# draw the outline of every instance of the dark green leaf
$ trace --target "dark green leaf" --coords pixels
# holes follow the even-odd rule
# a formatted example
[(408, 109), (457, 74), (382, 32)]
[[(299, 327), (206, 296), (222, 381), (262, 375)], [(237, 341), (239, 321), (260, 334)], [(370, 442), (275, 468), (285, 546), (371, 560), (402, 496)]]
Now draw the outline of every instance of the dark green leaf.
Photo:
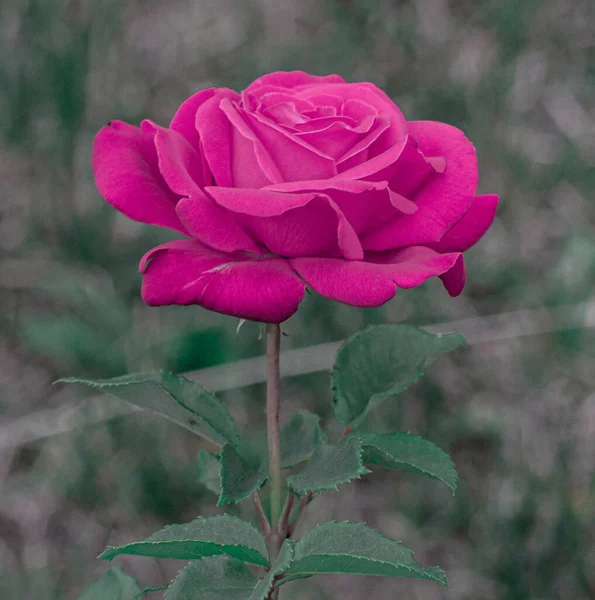
[(448, 455), (432, 443), (422, 438), (406, 433), (391, 433), (387, 434), (364, 434), (359, 436), (364, 449), (364, 463), (421, 474), (442, 481), (455, 492), (458, 478), (455, 467)]
[(261, 488), (268, 479), (268, 467), (261, 456), (248, 447), (242, 447), (241, 454), (232, 445), (225, 445), (219, 454), (221, 490), (218, 505), (235, 504), (251, 496), (253, 492)]
[(287, 483), (296, 493), (303, 495), (309, 492), (319, 492), (325, 490), (337, 490), (339, 484), (347, 483), (351, 480), (369, 472), (362, 464), (362, 447), (360, 441), (355, 437), (348, 437), (331, 444), (326, 443), (318, 446), (311, 458), (301, 472), (288, 478)]
[(423, 374), (425, 366), (439, 354), (457, 348), (465, 343), (465, 339), (456, 334), (434, 335), (412, 326), (388, 324), (370, 327), (352, 336), (340, 347), (333, 370), (334, 409), (336, 417), (342, 424), (355, 425), (374, 407), (391, 396), (402, 392)]
[(438, 581), (446, 585), (445, 573), (439, 568), (423, 568), (414, 560), (412, 551), (399, 542), (390, 539), (361, 523), (339, 522), (329, 522), (318, 526), (306, 533), (295, 545), (293, 561), (287, 570), (288, 574), (302, 576), (329, 573), (338, 573), (372, 575), (388, 577), (423, 579)]
[(152, 372), (150, 373), (133, 374), (106, 380), (87, 380), (75, 378), (60, 379), (60, 382), (81, 384), (127, 401), (144, 409), (152, 410), (221, 446), (226, 443), (234, 445), (238, 443), (238, 433), (228, 409), (212, 394), (208, 392), (199, 384), (178, 376), (164, 372)]
[(181, 571), (170, 586), (164, 599), (168, 600), (249, 600), (258, 580), (245, 564), (237, 560), (224, 557), (216, 558), (207, 558), (192, 563)]
[(111, 600), (136, 600), (137, 596), (141, 593), (141, 589), (136, 580), (129, 575), (120, 568), (114, 567), (97, 580), (90, 584), (77, 598), (77, 600), (105, 600), (109, 598)]
[(157, 558), (169, 558), (191, 560), (216, 555), (225, 554), (246, 562), (264, 566), (268, 566), (268, 553), (265, 540), (259, 531), (250, 524), (227, 514), (213, 517), (199, 517), (188, 524), (171, 525), (153, 534), (147, 539), (117, 547), (109, 547), (99, 556), (110, 561), (117, 555), (126, 554), (149, 556)]
[(271, 568), (259, 582), (248, 600), (266, 600), (269, 596), (270, 591), (275, 581), (275, 577), (286, 572), (292, 562), (295, 543), (286, 539), (278, 555), (273, 562)]
[(326, 437), (320, 426), (320, 416), (305, 411), (301, 411), (292, 415), (283, 426), (280, 433), (281, 449), (281, 468), (288, 468), (310, 458), (316, 447), (321, 443), (326, 441)]
[(200, 451), (198, 459), (198, 464), (199, 472), (198, 481), (204, 485), (208, 489), (217, 495), (221, 494), (220, 471), (220, 467), (218, 457), (213, 453), (206, 451)]

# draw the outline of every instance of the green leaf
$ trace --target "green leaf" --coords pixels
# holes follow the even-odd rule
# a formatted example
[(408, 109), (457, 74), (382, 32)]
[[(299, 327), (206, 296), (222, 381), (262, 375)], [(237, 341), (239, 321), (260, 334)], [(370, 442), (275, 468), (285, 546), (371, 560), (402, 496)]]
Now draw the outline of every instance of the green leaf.
[(145, 588), (137, 595), (135, 600), (141, 600), (147, 595), (153, 592), (161, 591), (166, 590), (169, 588), (170, 584), (165, 585), (153, 586)]
[(326, 437), (320, 426), (320, 416), (305, 411), (301, 411), (292, 415), (283, 426), (280, 431), (281, 453), (281, 468), (289, 468), (311, 457), (316, 447), (321, 443), (326, 442)]
[(237, 560), (224, 557), (216, 558), (207, 558), (192, 563), (180, 572), (169, 588), (165, 600), (248, 600), (259, 581), (245, 564)]
[(423, 568), (414, 560), (412, 551), (397, 541), (392, 540), (361, 523), (339, 522), (329, 522), (318, 526), (306, 533), (295, 545), (293, 561), (287, 570), (287, 574), (302, 576), (321, 574), (337, 573), (371, 575), (389, 577), (433, 580), (447, 585), (444, 573), (440, 568)]
[(164, 372), (152, 372), (148, 373), (133, 374), (106, 380), (89, 380), (74, 378), (59, 379), (58, 382), (81, 384), (124, 400), (142, 408), (154, 411), (219, 445), (227, 443), (234, 445), (238, 443), (238, 433), (230, 413), (217, 397), (207, 391), (199, 384), (178, 376)]
[(105, 600), (108, 598), (111, 600), (136, 600), (137, 596), (141, 593), (141, 589), (136, 580), (121, 569), (116, 567), (113, 567), (101, 577), (89, 585), (77, 598), (77, 600)]
[(342, 439), (335, 443), (327, 443), (319, 445), (302, 471), (295, 475), (288, 477), (287, 483), (296, 493), (303, 495), (309, 492), (319, 492), (325, 490), (338, 490), (338, 485), (342, 484), (369, 472), (362, 464), (362, 446), (358, 438), (354, 437)]
[(391, 396), (401, 393), (422, 375), (425, 367), (439, 354), (456, 348), (466, 343), (463, 337), (455, 334), (435, 335), (408, 325), (387, 324), (369, 327), (351, 337), (340, 347), (333, 370), (332, 381), (334, 397), (334, 407), (336, 418), (345, 425), (357, 425), (368, 411)]
[(251, 595), (248, 600), (266, 600), (269, 596), (270, 591), (274, 583), (277, 576), (286, 572), (291, 564), (293, 557), (295, 542), (286, 539), (278, 555), (274, 560), (269, 571), (268, 571), (263, 579), (261, 579)]
[(214, 454), (208, 451), (200, 451), (198, 458), (198, 464), (199, 472), (198, 481), (204, 485), (207, 489), (219, 496), (221, 492), (220, 473), (220, 467), (218, 457)]
[(406, 433), (390, 433), (386, 434), (365, 434), (358, 436), (364, 448), (364, 463), (382, 467), (407, 471), (427, 476), (442, 481), (455, 492), (458, 478), (455, 467), (448, 455), (432, 443), (422, 438)]
[(117, 555), (126, 554), (149, 556), (157, 558), (169, 558), (191, 560), (215, 555), (226, 554), (248, 563), (264, 566), (269, 565), (267, 546), (264, 538), (258, 530), (249, 523), (228, 515), (222, 515), (211, 517), (199, 517), (190, 523), (167, 526), (144, 540), (116, 547), (109, 547), (99, 556), (110, 561)]
[(219, 455), (221, 490), (218, 505), (235, 504), (251, 496), (253, 492), (261, 488), (268, 479), (268, 467), (265, 460), (244, 443), (239, 453), (232, 445), (225, 445)]

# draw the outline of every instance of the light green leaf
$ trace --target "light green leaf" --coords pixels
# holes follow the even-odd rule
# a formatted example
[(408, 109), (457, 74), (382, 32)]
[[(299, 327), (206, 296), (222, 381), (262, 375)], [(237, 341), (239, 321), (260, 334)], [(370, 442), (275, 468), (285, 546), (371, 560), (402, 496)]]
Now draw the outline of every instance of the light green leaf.
[(458, 477), (455, 467), (448, 455), (432, 443), (422, 438), (406, 433), (390, 433), (381, 435), (373, 434), (363, 434), (358, 436), (362, 443), (364, 450), (364, 463), (421, 474), (441, 481), (451, 488), (453, 492), (456, 491)]
[(121, 569), (114, 567), (97, 580), (90, 584), (77, 598), (77, 600), (105, 600), (109, 598), (111, 600), (136, 600), (137, 596), (141, 593), (141, 589), (136, 580)]
[(209, 490), (217, 495), (221, 494), (220, 471), (220, 467), (218, 457), (213, 453), (206, 451), (200, 451), (198, 458), (198, 464), (199, 472), (198, 481), (204, 485)]
[(260, 580), (258, 584), (249, 598), (249, 600), (266, 600), (269, 596), (270, 591), (273, 586), (276, 576), (286, 573), (292, 561), (295, 543), (286, 539), (278, 555), (274, 560), (270, 569), (266, 574), (264, 578)]
[(124, 400), (142, 408), (153, 411), (220, 445), (227, 443), (234, 445), (238, 443), (238, 433), (230, 413), (217, 397), (207, 391), (199, 384), (179, 376), (164, 372), (152, 372), (148, 373), (133, 374), (106, 380), (89, 380), (74, 378), (62, 379), (58, 382), (81, 384)]
[(280, 433), (281, 451), (281, 468), (288, 468), (310, 458), (316, 447), (321, 443), (326, 441), (326, 437), (320, 426), (320, 416), (305, 411), (301, 411), (292, 415), (283, 426)]
[(293, 561), (286, 572), (290, 575), (306, 576), (308, 575), (336, 573), (371, 575), (389, 577), (433, 580), (447, 585), (444, 573), (440, 568), (423, 568), (414, 560), (412, 551), (397, 541), (392, 540), (361, 523), (339, 522), (329, 522), (318, 526), (306, 533), (295, 545)]
[(99, 556), (110, 561), (117, 555), (126, 554), (149, 556), (157, 558), (169, 558), (191, 560), (215, 555), (226, 554), (245, 562), (265, 566), (269, 565), (267, 545), (264, 538), (258, 530), (249, 523), (228, 515), (222, 515), (211, 517), (199, 517), (190, 523), (167, 526), (144, 540), (117, 547), (109, 547)]
[(335, 443), (322, 444), (317, 447), (309, 461), (301, 472), (288, 478), (286, 483), (298, 494), (303, 495), (309, 492), (319, 492), (325, 490), (337, 490), (339, 484), (347, 483), (351, 480), (369, 472), (362, 464), (362, 446), (358, 438), (354, 437), (342, 439)]
[(169, 588), (164, 600), (248, 600), (258, 582), (255, 576), (245, 564), (237, 560), (223, 557), (207, 558), (192, 563), (181, 571)]
[(334, 396), (334, 407), (336, 418), (345, 425), (357, 425), (368, 411), (391, 396), (401, 393), (423, 374), (425, 366), (441, 353), (449, 351), (466, 343), (463, 337), (455, 334), (435, 335), (408, 325), (387, 324), (370, 327), (352, 336), (340, 347), (333, 370), (332, 381)]
[(268, 467), (262, 457), (244, 444), (239, 453), (232, 445), (225, 445), (219, 455), (221, 490), (218, 505), (235, 504), (251, 496), (253, 492), (261, 488), (268, 479)]

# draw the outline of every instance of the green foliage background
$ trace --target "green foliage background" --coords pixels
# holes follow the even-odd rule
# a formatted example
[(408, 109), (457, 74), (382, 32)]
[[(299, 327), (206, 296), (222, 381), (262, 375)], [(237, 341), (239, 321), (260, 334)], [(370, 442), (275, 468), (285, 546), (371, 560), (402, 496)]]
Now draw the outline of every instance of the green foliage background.
[[(595, 597), (594, 503), (595, 465), (595, 306), (592, 293), (595, 280), (595, 37), (595, 5), (589, 0), (303, 0), (167, 0), (0, 0), (0, 381), (0, 596), (17, 600), (68, 600), (107, 567), (95, 558), (105, 547), (145, 537), (168, 522), (183, 522), (214, 511), (215, 496), (197, 479), (197, 452), (195, 436), (143, 412), (105, 421), (91, 412), (85, 426), (59, 409), (80, 403), (81, 391), (49, 386), (59, 376), (110, 377), (159, 367), (182, 373), (263, 353), (257, 326), (248, 324), (236, 334), (237, 321), (194, 308), (148, 309), (139, 300), (138, 258), (169, 233), (130, 223), (102, 202), (93, 186), (89, 163), (92, 137), (112, 117), (135, 122), (147, 117), (166, 125), (180, 101), (199, 88), (215, 85), (240, 88), (265, 71), (296, 68), (374, 82), (393, 96), (409, 118), (444, 120), (463, 128), (479, 149), (482, 192), (500, 192), (502, 202), (494, 228), (468, 256), (469, 283), (463, 296), (452, 300), (435, 280), (418, 290), (402, 292), (382, 309), (362, 311), (308, 295), (298, 315), (285, 324), (284, 349), (343, 339), (369, 323), (405, 321), (416, 325), (453, 322), (451, 329), (472, 331), (476, 344), (433, 365), (424, 381), (372, 413), (365, 425), (370, 429), (402, 428), (430, 439), (454, 456), (462, 481), (454, 499), (440, 484), (406, 475), (376, 473), (313, 502), (306, 526), (327, 519), (361, 520), (416, 549), (421, 564), (440, 564), (448, 572), (451, 591), (423, 582), (329, 577), (286, 586), (285, 597), (313, 598), (378, 598), (484, 600), (581, 600)], [(328, 374), (293, 377), (284, 383), (284, 416), (301, 407), (320, 412), (328, 431), (332, 415)], [(222, 394), (237, 421), (250, 431), (254, 445), (263, 444), (261, 385)], [(128, 556), (120, 563), (146, 586), (167, 582), (182, 565)]]

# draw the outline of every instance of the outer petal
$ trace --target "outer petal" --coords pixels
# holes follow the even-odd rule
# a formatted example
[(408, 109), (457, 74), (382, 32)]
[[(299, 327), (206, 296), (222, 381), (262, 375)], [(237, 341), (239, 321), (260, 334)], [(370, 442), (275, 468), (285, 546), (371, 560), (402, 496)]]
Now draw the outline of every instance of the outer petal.
[(471, 207), (464, 217), (451, 229), (447, 233), (440, 241), (429, 246), (439, 252), (462, 252), (468, 249), (480, 240), (494, 220), (499, 200), (499, 196), (494, 194), (485, 194), (476, 196)]
[(149, 121), (143, 121), (141, 130), (153, 133), (155, 146), (157, 153), (160, 172), (171, 190), (179, 196), (189, 196), (205, 185), (203, 178), (201, 158), (185, 137), (175, 131), (161, 127)]
[(272, 252), (282, 256), (342, 256), (351, 260), (363, 259), (363, 252), (358, 238), (353, 228), (341, 210), (327, 195), (316, 192), (293, 194), (264, 190), (215, 187), (209, 187), (205, 190), (220, 206), (234, 213), (243, 230), (249, 233), (252, 239), (257, 240)]
[(260, 254), (261, 251), (251, 237), (242, 228), (233, 214), (220, 206), (202, 192), (199, 191), (190, 198), (182, 198), (176, 208), (177, 214), (191, 236), (212, 248), (224, 252), (233, 252), (241, 250), (248, 251)]
[(367, 255), (365, 261), (348, 261), (337, 259), (315, 258), (297, 258), (290, 261), (292, 266), (299, 274), (316, 292), (333, 300), (360, 307), (372, 307), (382, 305), (393, 297), (398, 287), (407, 288), (415, 287), (425, 282), (429, 277), (442, 275), (454, 267), (461, 256), (459, 253), (439, 254), (427, 248), (421, 247), (412, 247), (400, 251)]
[(449, 295), (454, 297), (459, 295), (462, 291), (466, 282), (466, 270), (463, 255), (460, 255), (460, 257), (452, 268), (441, 276), (440, 278)]
[(208, 88), (197, 92), (183, 102), (176, 112), (170, 124), (170, 128), (184, 136), (198, 152), (200, 138), (195, 123), (196, 117), (196, 113), (203, 104), (217, 93), (233, 94), (233, 91), (225, 88)]
[(200, 106), (215, 95), (222, 96), (236, 96), (235, 92), (226, 88), (208, 88), (197, 92), (183, 102), (176, 112), (170, 124), (170, 129), (183, 135), (199, 154), (201, 158), (202, 170), (203, 174), (202, 179), (205, 185), (210, 185), (212, 182), (212, 176), (207, 161), (203, 154), (200, 136), (196, 127), (196, 114)]
[(142, 222), (167, 227), (186, 233), (175, 212), (175, 207), (179, 197), (169, 189), (159, 170), (157, 154), (154, 144), (154, 133), (142, 131), (138, 128), (119, 121), (113, 121), (108, 125), (100, 130), (94, 140), (92, 159), (92, 165), (97, 186), (100, 193), (110, 204), (130, 218)]
[(397, 161), (385, 169), (373, 176), (372, 179), (376, 180), (380, 179), (389, 181), (392, 189), (396, 192), (405, 196), (411, 197), (419, 190), (421, 185), (432, 175), (436, 173), (443, 173), (445, 169), (444, 159), (441, 159), (443, 164), (441, 165), (434, 159), (429, 159), (422, 153), (416, 140), (410, 137)]
[(222, 88), (216, 90), (210, 98), (201, 103), (195, 114), (195, 127), (199, 135), (202, 152), (217, 184), (222, 185), (233, 185), (231, 166), (231, 125), (225, 115), (219, 108), (220, 101), (225, 98), (234, 99), (239, 99), (239, 95), (233, 91)]
[(142, 258), (140, 269), (143, 273), (142, 296), (146, 303), (154, 306), (176, 304), (186, 305), (197, 304), (214, 311), (242, 318), (273, 323), (282, 322), (295, 313), (304, 294), (305, 286), (291, 269), (287, 261), (279, 258), (252, 258), (242, 253), (227, 254), (214, 251), (193, 240), (178, 240), (156, 247)]
[(415, 215), (399, 217), (362, 241), (367, 250), (386, 250), (399, 247), (437, 242), (455, 224), (467, 213), (473, 200), (478, 181), (478, 170), (475, 149), (471, 143), (459, 129), (443, 123), (431, 122), (409, 122), (410, 133), (426, 156), (443, 156), (446, 161), (446, 170), (441, 174), (434, 175), (424, 183), (411, 199), (419, 206)]

